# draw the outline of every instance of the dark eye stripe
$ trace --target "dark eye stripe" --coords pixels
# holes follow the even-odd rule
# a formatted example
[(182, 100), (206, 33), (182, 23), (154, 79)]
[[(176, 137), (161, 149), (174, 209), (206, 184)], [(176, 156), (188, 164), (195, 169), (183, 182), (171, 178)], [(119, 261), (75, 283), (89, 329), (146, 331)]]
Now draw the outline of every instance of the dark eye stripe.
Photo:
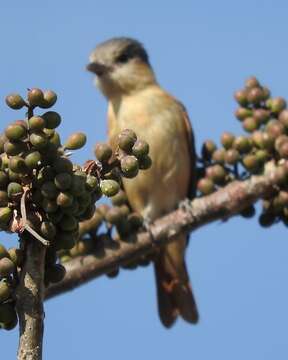
[(127, 46), (121, 54), (116, 58), (116, 62), (121, 63), (125, 63), (129, 61), (130, 59), (134, 58), (138, 58), (142, 60), (147, 63), (149, 62), (147, 53), (146, 52), (143, 47), (142, 47), (137, 44), (137, 46), (134, 44), (130, 44), (132, 45)]

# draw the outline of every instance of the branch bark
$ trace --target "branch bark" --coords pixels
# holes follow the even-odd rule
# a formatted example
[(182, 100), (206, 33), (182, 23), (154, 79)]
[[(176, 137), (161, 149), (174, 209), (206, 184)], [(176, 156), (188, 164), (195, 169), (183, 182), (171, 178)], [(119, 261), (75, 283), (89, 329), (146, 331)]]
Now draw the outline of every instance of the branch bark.
[(19, 319), (19, 327), (20, 335), (18, 351), (18, 360), (42, 360), (42, 345), (44, 326), (44, 312), (43, 308), (44, 290), (44, 269), (46, 248), (36, 239), (29, 235), (25, 234), (25, 238), (23, 239), (25, 252), (25, 258), (24, 265), (20, 274), (19, 284), (16, 291), (16, 297), (17, 311)]
[(127, 240), (116, 243), (112, 246), (109, 244), (105, 244), (93, 254), (77, 257), (66, 263), (65, 266), (67, 272), (64, 279), (60, 282), (49, 287), (46, 291), (45, 297), (48, 299), (54, 296), (64, 293), (77, 287), (101, 275), (111, 272), (120, 266), (149, 253), (159, 246), (172, 240), (178, 234), (182, 232), (191, 232), (204, 225), (213, 221), (226, 219), (240, 212), (244, 209), (269, 193), (279, 180), (276, 167), (272, 167), (265, 175), (259, 176), (253, 176), (247, 180), (243, 181), (236, 181), (229, 184), (225, 187), (210, 195), (190, 201), (185, 208), (180, 208), (154, 222), (149, 229), (149, 232), (140, 232), (130, 236)]

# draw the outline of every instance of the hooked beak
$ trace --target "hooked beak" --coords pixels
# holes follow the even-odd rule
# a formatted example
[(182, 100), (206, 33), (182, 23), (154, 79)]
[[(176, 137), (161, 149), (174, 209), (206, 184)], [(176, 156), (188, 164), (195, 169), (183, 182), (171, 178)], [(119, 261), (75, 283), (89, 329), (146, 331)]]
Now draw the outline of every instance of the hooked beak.
[(109, 67), (105, 65), (100, 63), (92, 62), (93, 63), (89, 63), (86, 67), (87, 70), (97, 75), (97, 76), (101, 76), (109, 71)]

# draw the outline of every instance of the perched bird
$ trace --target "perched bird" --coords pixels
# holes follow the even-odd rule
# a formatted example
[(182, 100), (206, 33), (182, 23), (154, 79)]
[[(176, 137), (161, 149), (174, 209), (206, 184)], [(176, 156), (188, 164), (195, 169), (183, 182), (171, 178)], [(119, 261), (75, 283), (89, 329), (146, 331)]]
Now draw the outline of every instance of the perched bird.
[[(117, 136), (123, 129), (132, 129), (142, 139), (149, 143), (152, 166), (149, 170), (142, 171), (133, 179), (124, 179), (124, 188), (127, 194), (129, 202), (133, 210), (138, 212), (151, 221), (175, 209), (181, 201), (189, 196), (193, 196), (195, 189), (195, 155), (193, 134), (187, 114), (183, 105), (164, 90), (158, 84), (146, 51), (140, 42), (130, 38), (121, 37), (113, 38), (98, 45), (90, 56), (87, 69), (96, 75), (96, 84), (108, 100), (108, 133), (111, 146), (115, 149)], [(190, 323), (198, 323), (198, 312), (190, 285), (184, 257), (187, 244), (187, 234), (177, 236), (174, 241), (163, 247), (155, 261), (155, 271), (157, 287), (159, 316), (164, 326), (171, 327), (178, 315)]]

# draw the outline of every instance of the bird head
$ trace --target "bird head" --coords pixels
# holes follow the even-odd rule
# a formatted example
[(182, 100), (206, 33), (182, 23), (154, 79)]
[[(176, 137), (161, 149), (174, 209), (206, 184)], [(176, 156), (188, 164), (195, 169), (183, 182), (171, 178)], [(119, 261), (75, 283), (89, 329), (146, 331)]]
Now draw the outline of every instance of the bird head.
[(87, 70), (88, 70), (96, 75), (96, 84), (106, 97), (110, 98), (120, 96), (124, 94), (128, 94), (144, 88), (150, 84), (155, 83), (155, 79), (153, 71), (150, 65), (148, 55), (142, 44), (136, 40), (128, 38), (121, 37), (111, 39), (99, 44), (92, 52), (89, 58), (89, 63), (87, 66)]

